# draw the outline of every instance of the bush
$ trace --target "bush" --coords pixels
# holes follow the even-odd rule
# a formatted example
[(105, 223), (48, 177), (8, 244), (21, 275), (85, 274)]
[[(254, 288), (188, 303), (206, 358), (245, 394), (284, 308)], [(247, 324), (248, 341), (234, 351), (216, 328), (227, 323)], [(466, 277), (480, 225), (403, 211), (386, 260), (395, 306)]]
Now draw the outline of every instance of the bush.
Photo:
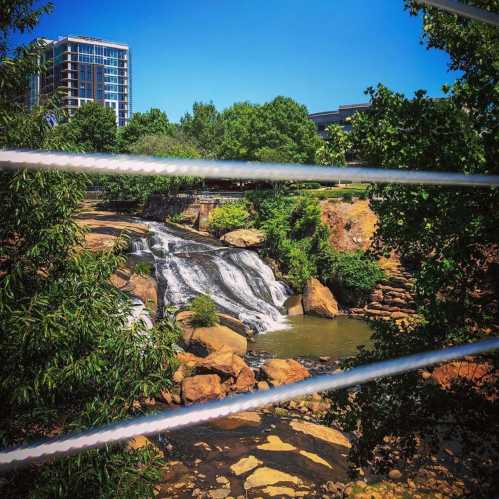
[(150, 276), (154, 274), (154, 267), (151, 263), (142, 261), (135, 264), (133, 270), (136, 274), (144, 276)]
[(346, 202), (350, 202), (350, 204), (353, 200), (353, 196), (351, 192), (345, 192), (342, 196), (343, 201)]
[(214, 209), (209, 216), (209, 230), (216, 235), (220, 236), (227, 232), (242, 228), (246, 228), (252, 225), (250, 219), (251, 215), (246, 202), (240, 202), (228, 203)]
[(364, 253), (360, 251), (348, 252), (340, 252), (333, 249), (328, 246), (320, 252), (317, 263), (319, 275), (322, 281), (328, 284), (333, 290), (340, 302), (348, 306), (358, 306), (364, 302), (376, 284), (384, 278), (384, 273), (376, 261), (370, 258)]
[(218, 323), (217, 308), (215, 303), (211, 297), (202, 294), (191, 300), (189, 307), (193, 314), (191, 322), (196, 327), (208, 327), (213, 326)]

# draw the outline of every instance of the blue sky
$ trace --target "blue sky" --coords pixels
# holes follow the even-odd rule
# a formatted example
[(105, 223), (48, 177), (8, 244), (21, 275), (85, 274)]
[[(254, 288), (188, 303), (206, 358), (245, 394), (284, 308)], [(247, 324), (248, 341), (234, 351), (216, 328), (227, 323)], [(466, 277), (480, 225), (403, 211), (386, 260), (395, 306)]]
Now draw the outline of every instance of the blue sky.
[(191, 108), (194, 101), (212, 101), (220, 110), (237, 101), (265, 102), (278, 95), (289, 96), (306, 105), (311, 112), (335, 109), (338, 105), (365, 101), (364, 88), (381, 82), (393, 89), (409, 94), (420, 88), (428, 89), (430, 95), (440, 96), (442, 84), (453, 80), (455, 76), (447, 72), (447, 55), (435, 50), (428, 51), (420, 44), (421, 20), (410, 16), (403, 8), (403, 0), (86, 0), (53, 0), (56, 8), (51, 16), (45, 16), (29, 39), (38, 36), (55, 37), (68, 34), (82, 34), (129, 43), (133, 57), (133, 111), (143, 111), (155, 106), (165, 111), (173, 122)]

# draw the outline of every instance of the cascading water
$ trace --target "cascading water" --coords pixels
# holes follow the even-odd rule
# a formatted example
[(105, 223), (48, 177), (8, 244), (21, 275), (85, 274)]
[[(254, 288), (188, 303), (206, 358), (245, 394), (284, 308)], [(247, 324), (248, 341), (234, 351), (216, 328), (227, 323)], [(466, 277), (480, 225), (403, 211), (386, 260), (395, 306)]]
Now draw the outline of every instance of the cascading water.
[(254, 251), (220, 246), (209, 240), (160, 223), (150, 223), (151, 237), (134, 241), (132, 253), (138, 256), (153, 258), (159, 287), (164, 293), (163, 298), (164, 304), (179, 307), (187, 305), (191, 299), (200, 294), (210, 295), (221, 311), (238, 318), (253, 329), (260, 332), (287, 328), (287, 318), (282, 314), (281, 309), (290, 292), (288, 287), (275, 279), (272, 271)]

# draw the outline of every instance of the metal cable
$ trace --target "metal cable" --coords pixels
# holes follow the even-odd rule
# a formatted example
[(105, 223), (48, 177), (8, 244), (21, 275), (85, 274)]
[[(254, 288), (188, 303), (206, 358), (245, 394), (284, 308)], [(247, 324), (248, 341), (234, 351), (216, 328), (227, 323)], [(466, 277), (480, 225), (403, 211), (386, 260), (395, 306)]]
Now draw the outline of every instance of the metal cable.
[(59, 456), (67, 456), (86, 449), (102, 447), (108, 444), (115, 443), (141, 435), (149, 435), (195, 425), (243, 411), (290, 400), (310, 394), (323, 391), (330, 391), (355, 386), (379, 378), (395, 375), (466, 356), (499, 349), (499, 338), (493, 338), (484, 341), (445, 349), (412, 355), (359, 367), (337, 374), (317, 376), (294, 384), (279, 387), (268, 390), (239, 395), (218, 401), (204, 403), (165, 412), (156, 415), (144, 416), (126, 421), (104, 426), (77, 434), (72, 434), (34, 444), (0, 452), (0, 472), (37, 462), (41, 462)]
[(465, 4), (461, 2), (453, 0), (416, 0), (417, 3), (421, 5), (430, 6), (444, 10), (448, 12), (496, 26), (499, 26), (499, 14), (471, 5)]
[(98, 153), (84, 154), (57, 152), (0, 150), (0, 168), (47, 169), (89, 173), (182, 176), (193, 176), (205, 178), (223, 178), (280, 181), (308, 181), (331, 182), (345, 181), (379, 183), (414, 184), (485, 187), (490, 186), (499, 186), (499, 175), (485, 175), (427, 171), (411, 171), (404, 169), (390, 169), (363, 167), (331, 167), (308, 165), (206, 160), (193, 160)]

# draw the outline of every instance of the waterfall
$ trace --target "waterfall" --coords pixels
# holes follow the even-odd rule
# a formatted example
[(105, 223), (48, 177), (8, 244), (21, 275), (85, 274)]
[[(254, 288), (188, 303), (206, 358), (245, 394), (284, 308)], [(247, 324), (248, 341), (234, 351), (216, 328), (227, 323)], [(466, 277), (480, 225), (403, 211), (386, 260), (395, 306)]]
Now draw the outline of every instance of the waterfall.
[(164, 305), (171, 305), (179, 308), (188, 304), (192, 298), (200, 294), (206, 294), (214, 300), (220, 311), (238, 318), (253, 329), (259, 332), (283, 329), (287, 328), (287, 318), (282, 313), (283, 304), (290, 294), (289, 287), (276, 280), (270, 267), (263, 262), (256, 252), (242, 249), (224, 247), (211, 240), (159, 223), (151, 222), (150, 227), (150, 236), (133, 241), (132, 254), (153, 259), (155, 267), (159, 290), (164, 290)]

